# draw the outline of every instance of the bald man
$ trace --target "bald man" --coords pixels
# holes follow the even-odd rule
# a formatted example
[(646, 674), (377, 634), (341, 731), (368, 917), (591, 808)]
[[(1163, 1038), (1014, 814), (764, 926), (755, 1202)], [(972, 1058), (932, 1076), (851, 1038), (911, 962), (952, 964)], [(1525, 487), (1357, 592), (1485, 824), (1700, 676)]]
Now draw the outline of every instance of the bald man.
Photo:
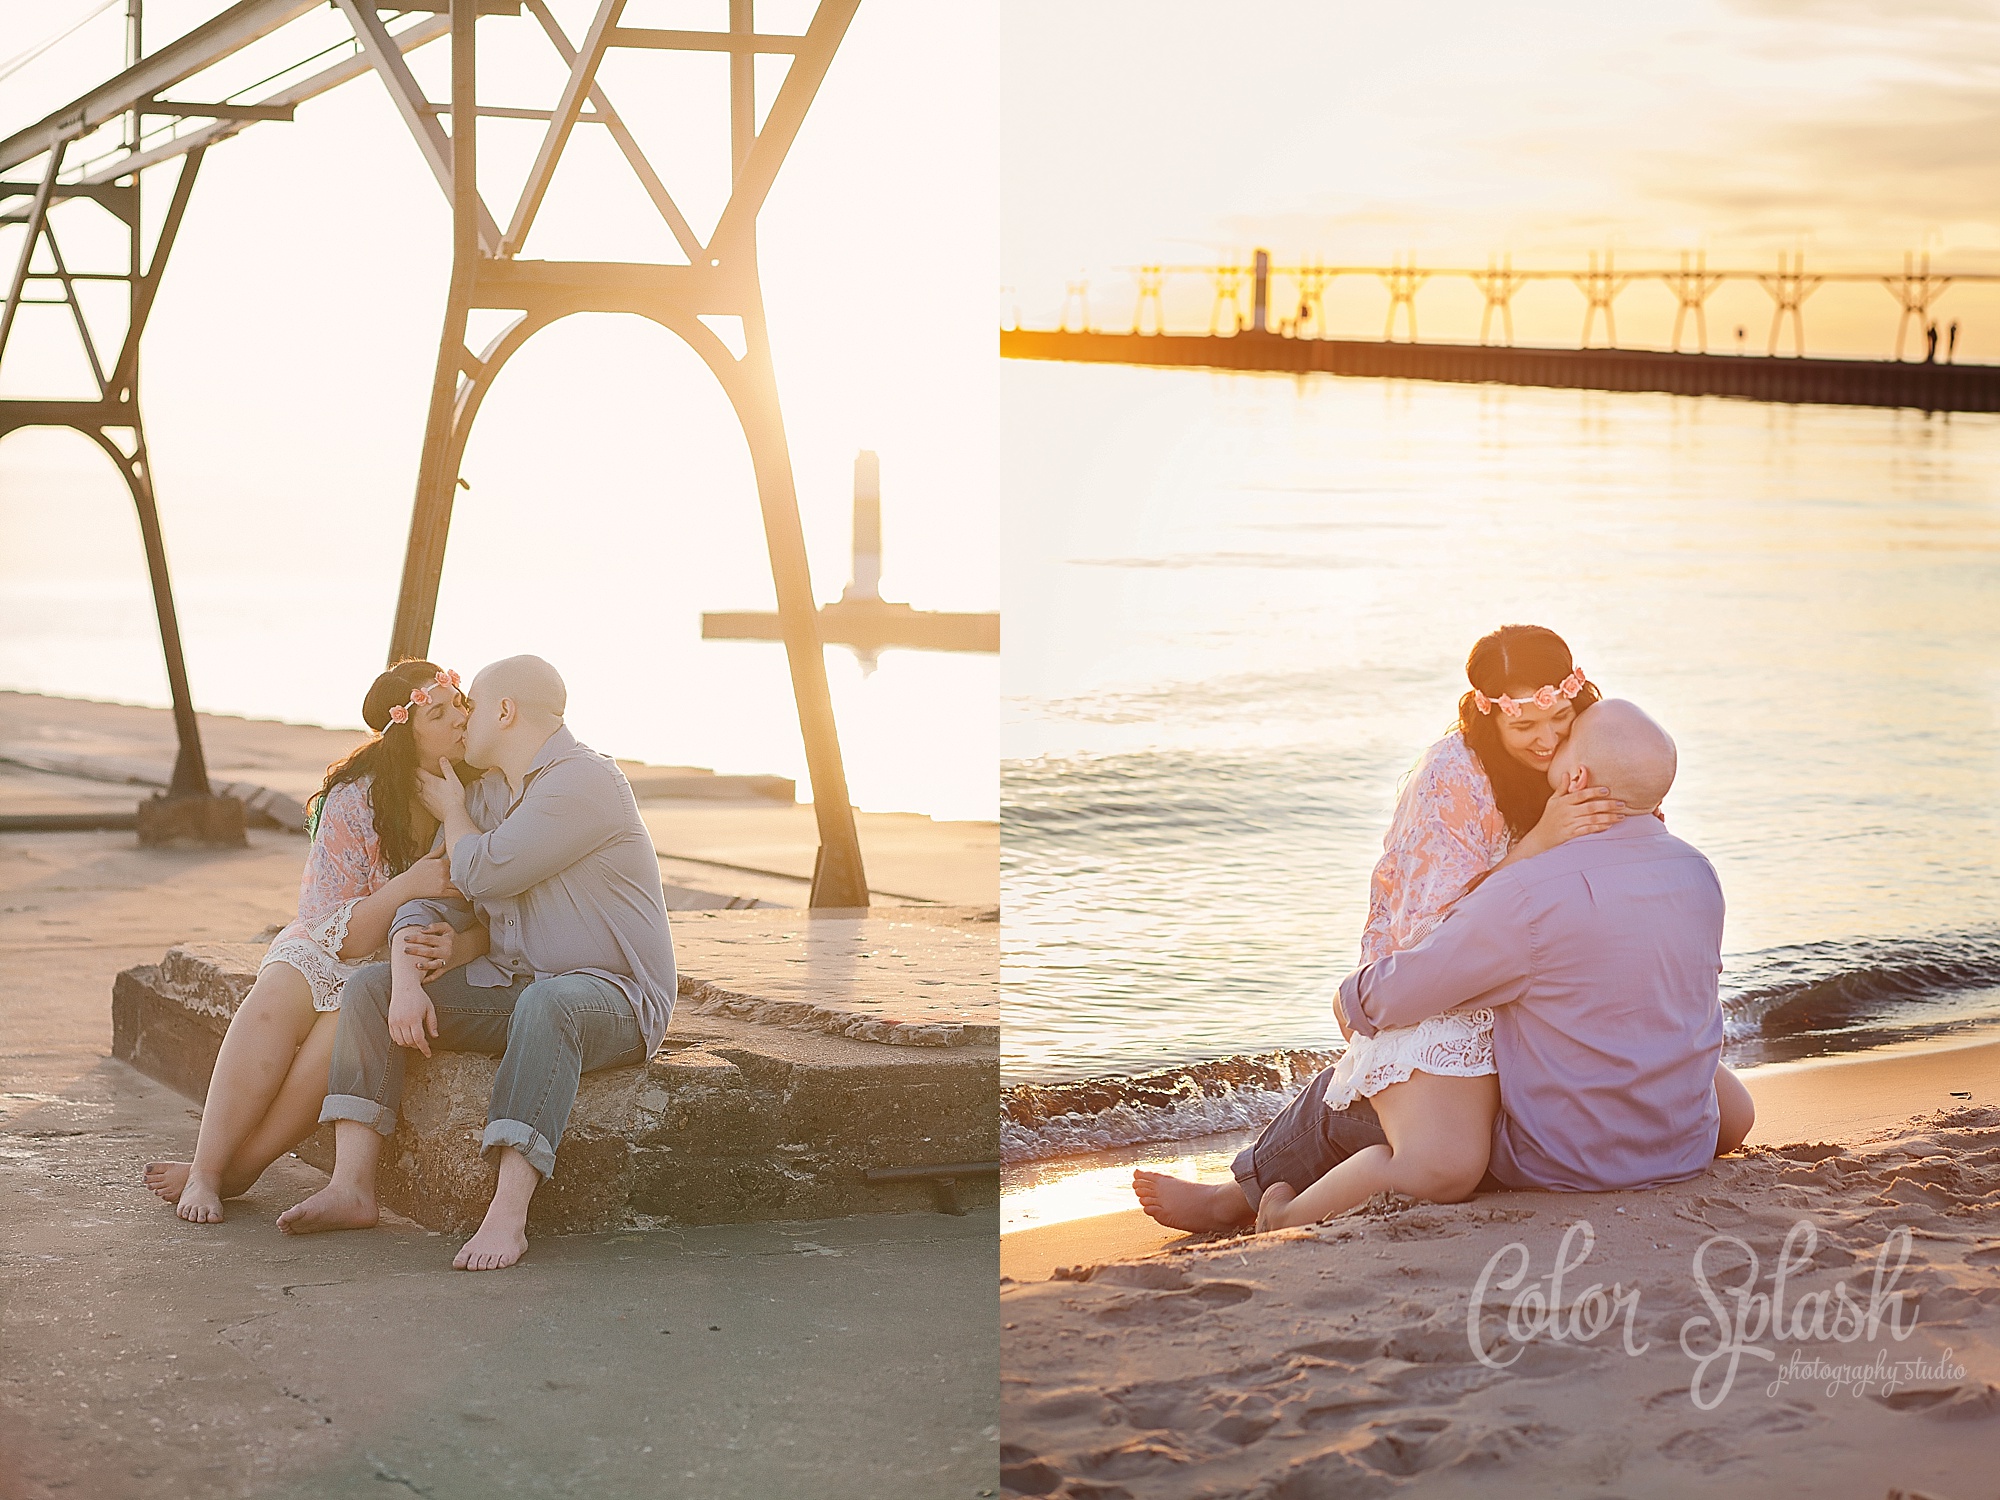
[[(1676, 755), (1672, 738), (1634, 704), (1608, 699), (1584, 711), (1548, 770), (1552, 787), (1602, 785), (1626, 805), (1620, 822), (1492, 872), (1422, 942), (1355, 970), (1340, 985), (1340, 1009), (1358, 1034), (1412, 1024), (1460, 1005), (1491, 1006), (1501, 1103), (1491, 1145), (1488, 1186), (1582, 1191), (1651, 1187), (1686, 1179), (1741, 1142), (1753, 1122), (1746, 1091), (1718, 1064), (1723, 1034), (1719, 981), (1724, 902), (1710, 862), (1653, 816), (1675, 779)], [(1235, 1162), (1232, 1183), (1202, 1184), (1145, 1172), (1134, 1179), (1143, 1207), (1163, 1224), (1195, 1230), (1244, 1227), (1255, 1219), (1264, 1190), (1281, 1182), (1300, 1194), (1346, 1157), (1385, 1138), (1365, 1099), (1340, 1112), (1323, 1105), (1330, 1069), (1317, 1077)]]
[(375, 1177), (382, 1141), (396, 1129), (406, 1047), (430, 1056), (431, 1046), (500, 1056), (481, 1152), (497, 1156), (498, 1182), (483, 1223), (454, 1260), (459, 1269), (488, 1270), (514, 1265), (527, 1250), (526, 1217), (535, 1190), (551, 1173), (582, 1071), (642, 1061), (661, 1045), (676, 993), (675, 967), (656, 852), (626, 779), (614, 761), (580, 744), (564, 723), (566, 688), (555, 668), (536, 656), (515, 656), (486, 666), (471, 682), (466, 761), (484, 774), (468, 789), (445, 761), (420, 778), (422, 799), (439, 822), (459, 900), (406, 902), (392, 922), (391, 962), (358, 970), (344, 992), (323, 1119), (336, 1127), (334, 1181), (278, 1220), (290, 1234), (363, 1227), (376, 1223)]

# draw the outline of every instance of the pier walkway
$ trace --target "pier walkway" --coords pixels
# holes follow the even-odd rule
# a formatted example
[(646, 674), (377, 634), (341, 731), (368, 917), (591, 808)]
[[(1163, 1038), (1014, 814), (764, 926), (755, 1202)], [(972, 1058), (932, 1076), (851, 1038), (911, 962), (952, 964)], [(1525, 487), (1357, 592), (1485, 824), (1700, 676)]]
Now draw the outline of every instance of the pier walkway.
[(1721, 396), (1771, 402), (1896, 407), (1945, 412), (2000, 411), (2000, 366), (1598, 349), (1566, 349), (1293, 337), (1247, 330), (1233, 335), (1131, 334), (1012, 329), (1001, 332), (1001, 354), (1006, 358), (1411, 379), (1463, 383)]

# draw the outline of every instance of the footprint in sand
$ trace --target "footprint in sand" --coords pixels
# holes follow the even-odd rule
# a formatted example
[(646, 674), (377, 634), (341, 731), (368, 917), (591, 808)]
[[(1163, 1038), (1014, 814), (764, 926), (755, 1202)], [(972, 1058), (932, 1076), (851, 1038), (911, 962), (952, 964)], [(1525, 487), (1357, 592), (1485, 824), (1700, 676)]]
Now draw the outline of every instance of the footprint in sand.
[(1000, 1477), (1003, 1488), (1010, 1494), (1045, 1495), (1054, 1493), (1062, 1483), (1061, 1473), (1029, 1450), (1013, 1445), (1003, 1445), (1000, 1455)]
[(1985, 1319), (1996, 1306), (2000, 1306), (2000, 1287), (1984, 1286), (1976, 1288), (1949, 1286), (1925, 1291), (1921, 1305), (1923, 1325), (1928, 1329), (1947, 1327), (1962, 1328)]
[(1057, 1421), (1085, 1415), (1096, 1416), (1107, 1404), (1103, 1394), (1093, 1388), (1072, 1388), (1053, 1392), (1030, 1404), (1027, 1408), (1028, 1414), (1036, 1420)]
[[(1075, 1461), (1075, 1467), (1094, 1480), (1136, 1479), (1184, 1467), (1198, 1456), (1184, 1441), (1172, 1436), (1149, 1436), (1083, 1455)], [(1078, 1481), (1072, 1479), (1065, 1496), (1077, 1493)]]
[(1871, 1398), (1889, 1409), (1901, 1412), (1915, 1412), (1931, 1418), (1950, 1421), (1963, 1420), (1979, 1420), (2000, 1416), (2000, 1386), (1982, 1382), (1942, 1387), (1909, 1388), (1884, 1395), (1875, 1393)]
[(1205, 1311), (1222, 1309), (1247, 1303), (1258, 1293), (1256, 1288), (1240, 1282), (1207, 1281), (1179, 1290), (1162, 1291), (1113, 1303), (1096, 1311), (1094, 1316), (1098, 1321), (1119, 1327), (1154, 1325), (1186, 1319)]
[(1355, 1459), (1378, 1472), (1402, 1479), (1444, 1468), (1472, 1468), (1501, 1463), (1530, 1450), (1545, 1454), (1570, 1435), (1562, 1429), (1526, 1420), (1493, 1422), (1436, 1415), (1395, 1419), (1367, 1424), (1355, 1435), (1361, 1442), (1345, 1442), (1340, 1446)]
[(1400, 1488), (1399, 1481), (1362, 1465), (1340, 1451), (1316, 1454), (1293, 1463), (1252, 1493), (1260, 1500), (1354, 1500), (1375, 1500)]
[[(1658, 1452), (1670, 1460), (1693, 1464), (1710, 1473), (1763, 1451), (1771, 1437), (1801, 1432), (1827, 1419), (1814, 1407), (1801, 1401), (1778, 1401), (1724, 1421), (1699, 1428), (1682, 1430), (1659, 1445)], [(1657, 1410), (1669, 1393), (1661, 1392), (1644, 1403)], [(1671, 1394), (1686, 1400), (1688, 1392), (1683, 1388)]]
[(1132, 1428), (1144, 1431), (1190, 1431), (1205, 1427), (1238, 1447), (1255, 1439), (1244, 1436), (1252, 1426), (1268, 1417), (1264, 1430), (1278, 1421), (1282, 1411), (1281, 1398), (1296, 1399), (1310, 1388), (1307, 1373), (1260, 1359), (1236, 1369), (1190, 1376), (1175, 1380), (1137, 1383), (1109, 1392), (1109, 1398)]
[(1176, 1265), (1155, 1262), (1143, 1262), (1058, 1268), (1050, 1279), (1152, 1290), (1185, 1290), (1193, 1284), (1187, 1273)]

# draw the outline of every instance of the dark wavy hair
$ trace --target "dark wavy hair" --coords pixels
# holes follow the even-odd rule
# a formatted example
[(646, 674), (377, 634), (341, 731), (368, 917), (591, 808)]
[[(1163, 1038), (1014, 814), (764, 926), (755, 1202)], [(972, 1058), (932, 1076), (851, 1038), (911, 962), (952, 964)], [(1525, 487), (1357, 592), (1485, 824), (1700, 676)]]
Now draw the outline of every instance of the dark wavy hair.
[(430, 661), (406, 659), (393, 664), (373, 681), (363, 700), (362, 718), (376, 736), (330, 767), (321, 789), (308, 803), (309, 824), (315, 831), (326, 796), (338, 785), (372, 776), (369, 792), (373, 821), (384, 863), (393, 875), (404, 871), (426, 852), (426, 846), (411, 821), (410, 810), (417, 798), (417, 752), (411, 725), (392, 721), (391, 710), (408, 702), (412, 689), (433, 683), (440, 669)]
[[(1466, 661), (1466, 677), (1472, 688), (1492, 699), (1503, 694), (1525, 699), (1546, 685), (1559, 684), (1575, 669), (1570, 647), (1553, 631), (1533, 625), (1506, 625), (1479, 639)], [(1486, 773), (1511, 836), (1517, 839), (1537, 826), (1552, 791), (1544, 774), (1518, 762), (1501, 743), (1498, 712), (1480, 714), (1472, 691), (1467, 691), (1458, 702), (1458, 725), (1468, 746), (1474, 751)], [(1603, 696), (1595, 685), (1587, 682), (1572, 703), (1579, 714)]]

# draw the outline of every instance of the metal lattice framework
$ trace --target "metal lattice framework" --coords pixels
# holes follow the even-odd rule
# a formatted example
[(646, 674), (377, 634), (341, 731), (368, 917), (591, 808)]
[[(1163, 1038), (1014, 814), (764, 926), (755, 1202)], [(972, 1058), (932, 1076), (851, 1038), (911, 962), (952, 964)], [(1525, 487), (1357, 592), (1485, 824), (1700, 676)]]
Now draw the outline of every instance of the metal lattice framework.
[[(860, 1), (821, 0), (803, 33), (758, 33), (751, 0), (728, 0), (728, 30), (670, 30), (622, 25), (627, 0), (600, 0), (581, 37), (567, 35), (544, 0), (471, 0), (416, 6), (333, 0), (351, 35), (257, 85), (217, 102), (166, 101), (159, 96), (318, 10), (325, 0), (245, 0), (148, 57), (132, 42), (133, 65), (63, 109), (0, 144), (0, 174), (41, 163), (32, 181), (0, 182), (0, 222), (26, 225), (0, 321), (0, 359), (22, 304), (67, 302), (99, 390), (94, 401), (0, 400), (0, 436), (25, 425), (69, 426), (93, 438), (121, 469), (139, 509), (181, 739), (173, 793), (205, 796), (208, 785), (187, 684), (141, 426), (137, 357), (148, 314), (205, 149), (261, 120), (289, 120), (296, 105), (372, 71), (381, 81), (452, 208), (453, 261), (389, 658), (424, 655), (430, 640), (460, 464), (482, 402), (510, 358), (538, 331), (577, 312), (637, 314), (676, 334), (702, 359), (728, 396), (750, 450), (818, 820), (820, 848), (811, 897), (813, 906), (866, 906), (867, 889), (834, 721), (761, 294), (755, 220)], [(705, 240), (693, 227), (599, 80), (605, 58), (623, 49), (728, 55), (731, 196)], [(526, 260), (520, 256), (578, 126), (605, 128), (677, 244), (685, 263)], [(477, 23), (495, 18), (538, 28), (561, 61), (565, 82), (548, 108), (481, 105), (478, 92)], [(477, 188), (478, 120), (489, 117), (544, 121), (542, 143), (503, 224)], [(127, 263), (108, 272), (75, 273), (62, 258), (51, 211), (88, 200), (129, 226)], [(118, 352), (108, 361), (93, 339), (74, 285), (88, 276), (126, 286), (129, 316)], [(138, 213), (141, 174), (169, 160), (180, 164), (165, 224), (146, 254)], [(426, 99), (405, 56), (440, 39), (450, 44), (450, 100)], [(756, 58), (776, 55), (792, 59), (760, 127), (757, 121)], [(516, 315), (478, 354), (466, 347), (469, 315), (489, 308)], [(738, 319), (744, 351), (738, 356), (709, 323)], [(77, 166), (70, 165), (120, 125), (123, 139)], [(146, 117), (168, 119), (165, 131), (145, 132)], [(61, 296), (28, 295), (55, 285)]]
[[(1501, 319), (1504, 343), (1512, 344), (1511, 300), (1530, 282), (1569, 282), (1582, 293), (1586, 306), (1580, 347), (1590, 347), (1599, 314), (1603, 315), (1607, 345), (1617, 347), (1613, 309), (1617, 297), (1635, 282), (1661, 282), (1677, 299), (1672, 348), (1678, 352), (1688, 316), (1692, 314), (1698, 350), (1706, 350), (1705, 303), (1724, 282), (1755, 283), (1770, 295), (1774, 308), (1768, 348), (1775, 355), (1786, 320), (1792, 321), (1795, 352), (1804, 355), (1803, 301), (1818, 287), (1826, 283), (1882, 284), (1900, 307), (1894, 357), (1901, 361), (1911, 318), (1923, 328), (1937, 299), (1954, 283), (2000, 283), (2000, 272), (1932, 272), (1928, 253), (1905, 256), (1901, 276), (1861, 271), (1805, 272), (1803, 252), (1779, 253), (1776, 274), (1746, 269), (1708, 269), (1705, 252), (1680, 253), (1678, 269), (1615, 270), (1612, 250), (1589, 253), (1585, 271), (1513, 268), (1511, 256), (1489, 261), (1486, 268), (1420, 266), (1414, 255), (1396, 258), (1387, 266), (1359, 264), (1328, 265), (1315, 260), (1269, 267), (1270, 277), (1290, 277), (1298, 292), (1299, 315), (1291, 330), (1301, 337), (1310, 323), (1315, 337), (1326, 337), (1322, 302), (1328, 284), (1342, 277), (1378, 279), (1390, 295), (1384, 340), (1394, 339), (1399, 311), (1415, 341), (1415, 295), (1427, 281), (1442, 278), (1469, 279), (1483, 295), (1480, 343), (1488, 343), (1495, 312)], [(1221, 312), (1225, 302), (1235, 313), (1247, 268), (1234, 263), (1161, 265), (1119, 268), (1132, 274), (1155, 309), (1155, 332), (1164, 331), (1159, 312), (1169, 277), (1200, 277), (1213, 283), (1215, 294), (1209, 333), (1225, 330)], [(1242, 327), (1240, 311), (1232, 321)]]

